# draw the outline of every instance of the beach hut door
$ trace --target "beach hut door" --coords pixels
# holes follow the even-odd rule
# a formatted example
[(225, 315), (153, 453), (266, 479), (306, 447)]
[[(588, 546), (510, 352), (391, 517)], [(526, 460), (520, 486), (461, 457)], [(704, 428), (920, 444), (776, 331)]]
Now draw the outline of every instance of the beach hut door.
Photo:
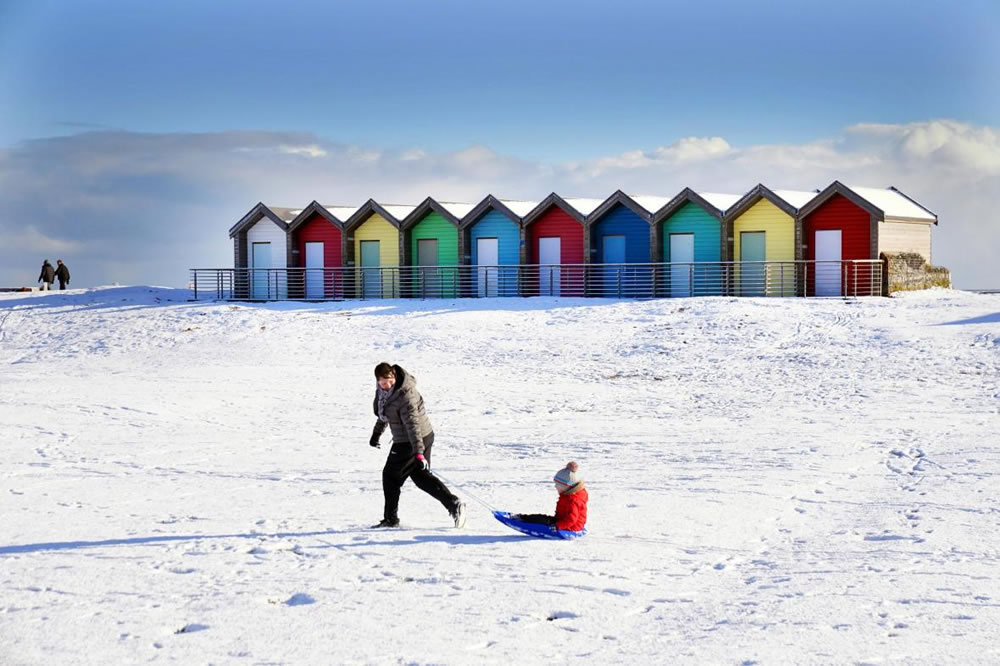
[(270, 283), (276, 277), (267, 269), (271, 269), (271, 242), (253, 242), (252, 247), (252, 299), (268, 299), (270, 294)]
[(604, 264), (617, 264), (613, 266), (605, 266), (604, 271), (604, 287), (602, 296), (611, 297), (620, 297), (626, 276), (624, 264), (626, 260), (626, 240), (624, 235), (604, 235), (602, 239), (602, 259)]
[(436, 268), (438, 264), (438, 239), (418, 239), (417, 244), (418, 266), (420, 266), (420, 282), (418, 286), (422, 295), (426, 297), (435, 297), (439, 295), (438, 273)]
[(478, 271), (478, 297), (488, 297), (497, 296), (498, 264), (498, 238), (477, 238), (477, 263), (480, 267)]
[(324, 268), (324, 242), (305, 242), (305, 295), (307, 299), (318, 299), (323, 298), (324, 294), (323, 286)]
[[(740, 294), (746, 296), (762, 296), (766, 294), (766, 266), (763, 262), (766, 258), (766, 232), (740, 232), (740, 258), (741, 262), (739, 274), (740, 278)], [(748, 262), (762, 262), (760, 263), (746, 263)]]
[(693, 288), (694, 234), (688, 233), (684, 234), (670, 234), (670, 292), (671, 297), (684, 297), (691, 296)]
[(561, 262), (561, 237), (541, 237), (539, 241), (539, 283), (540, 295), (553, 295), (558, 296), (560, 292), (560, 270), (558, 266)]
[(815, 235), (815, 292), (815, 296), (841, 296), (841, 270), (842, 248), (842, 230), (816, 230)]
[(382, 283), (380, 267), (380, 249), (378, 240), (360, 241), (363, 290), (363, 298), (379, 298), (382, 293)]

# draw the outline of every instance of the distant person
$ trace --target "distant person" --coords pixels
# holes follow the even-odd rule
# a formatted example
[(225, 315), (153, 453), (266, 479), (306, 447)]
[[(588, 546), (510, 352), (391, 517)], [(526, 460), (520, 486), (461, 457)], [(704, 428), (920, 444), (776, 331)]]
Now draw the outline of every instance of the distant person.
[(59, 283), (59, 289), (64, 291), (70, 280), (70, 273), (68, 269), (60, 258), (57, 262), (57, 267), (55, 271), (55, 276)]
[(50, 290), (55, 277), (55, 270), (48, 260), (44, 260), (38, 280), (42, 284), (41, 289), (42, 291), (46, 291)]
[(434, 440), (433, 430), (424, 408), (424, 401), (416, 387), (416, 378), (398, 366), (383, 362), (376, 366), (374, 372), (377, 382), (373, 408), (378, 419), (369, 442), (372, 447), (380, 448), (379, 440), (386, 427), (390, 428), (393, 441), (382, 472), (384, 503), (383, 520), (373, 527), (399, 527), (398, 509), (401, 487), (409, 477), (419, 488), (439, 501), (449, 512), (457, 528), (463, 527), (466, 519), (466, 507), (430, 470), (432, 444)]
[(552, 526), (559, 530), (580, 531), (586, 527), (588, 494), (582, 477), (577, 474), (579, 468), (577, 462), (569, 462), (565, 467), (557, 472), (553, 479), (556, 488), (559, 495), (554, 515), (540, 514), (518, 514), (511, 517), (527, 522)]

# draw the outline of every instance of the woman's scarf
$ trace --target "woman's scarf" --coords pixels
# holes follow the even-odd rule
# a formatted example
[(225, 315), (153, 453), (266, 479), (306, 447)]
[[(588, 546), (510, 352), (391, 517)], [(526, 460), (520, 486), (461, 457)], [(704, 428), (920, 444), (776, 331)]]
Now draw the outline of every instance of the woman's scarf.
[(395, 386), (387, 390), (382, 389), (377, 383), (376, 388), (377, 399), (378, 417), (381, 421), (388, 423), (388, 419), (384, 414), (384, 408), (388, 399), (394, 390)]

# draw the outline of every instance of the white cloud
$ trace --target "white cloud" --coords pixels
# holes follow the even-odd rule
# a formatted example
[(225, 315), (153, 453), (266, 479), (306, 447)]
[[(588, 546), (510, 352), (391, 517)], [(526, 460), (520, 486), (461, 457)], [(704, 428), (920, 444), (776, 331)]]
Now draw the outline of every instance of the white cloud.
[(953, 168), (961, 170), (985, 172), (978, 175), (997, 174), (1000, 170), (1000, 134), (995, 127), (977, 127), (951, 120), (936, 120), (925, 122), (898, 125), (876, 124), (858, 124), (848, 128), (845, 133), (850, 136), (861, 150), (888, 149), (899, 162), (911, 160), (921, 163), (932, 162), (939, 168)]
[(299, 155), (315, 158), (319, 157), (323, 157), (327, 155), (327, 151), (314, 144), (313, 145), (299, 146), (292, 146), (284, 145), (278, 146), (277, 151), (284, 154)]
[[(687, 185), (699, 190), (742, 193), (760, 181), (774, 188), (820, 189), (834, 180), (878, 187), (896, 185), (939, 214), (941, 223), (934, 236), (934, 262), (951, 267), (959, 286), (1000, 286), (991, 270), (994, 249), (1000, 246), (1000, 221), (994, 211), (1000, 186), (1000, 133), (997, 128), (975, 126), (947, 119), (904, 124), (856, 124), (839, 135), (801, 144), (732, 145), (722, 137), (685, 137), (654, 147), (586, 160), (546, 164), (499, 153), (481, 144), (442, 154), (414, 148), (404, 151), (341, 144), (303, 133), (238, 132), (165, 135), (100, 132), (28, 142), (0, 152), (0, 238), (0, 283), (14, 283), (14, 276), (35, 269), (37, 252), (61, 253), (75, 260), (74, 276), (86, 276), (85, 266), (93, 266), (92, 278), (80, 284), (135, 281), (184, 285), (188, 267), (231, 264), (231, 247), (226, 230), (258, 200), (298, 208), (315, 199), (331, 204), (358, 205), (370, 197), (396, 203), (417, 203), (427, 196), (476, 203), (489, 192), (504, 198), (540, 199), (553, 190), (567, 196), (604, 197), (617, 190), (671, 197)], [(126, 257), (128, 266), (147, 266), (148, 274), (137, 268), (124, 275), (112, 274)]]
[(42, 253), (63, 253), (67, 254), (79, 251), (82, 247), (82, 243), (69, 241), (46, 235), (33, 225), (29, 225), (20, 230), (15, 230), (6, 236), (6, 241), (10, 246), (18, 248), (23, 252)]

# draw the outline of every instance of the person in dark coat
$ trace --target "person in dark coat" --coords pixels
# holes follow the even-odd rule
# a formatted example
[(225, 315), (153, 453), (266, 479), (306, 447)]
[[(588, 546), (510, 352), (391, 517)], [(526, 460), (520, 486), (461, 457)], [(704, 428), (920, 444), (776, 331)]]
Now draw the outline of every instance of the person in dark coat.
[(68, 269), (60, 258), (57, 262), (57, 267), (55, 271), (55, 277), (59, 282), (59, 289), (64, 291), (70, 280), (70, 274)]
[(430, 470), (432, 445), (434, 440), (433, 429), (425, 411), (423, 398), (417, 390), (415, 377), (396, 364), (380, 363), (374, 368), (377, 384), (373, 407), (377, 420), (369, 443), (371, 447), (380, 448), (380, 438), (388, 425), (392, 435), (392, 444), (382, 472), (382, 481), (384, 497), (384, 519), (374, 527), (395, 527), (399, 526), (398, 505), (402, 486), (408, 477), (422, 490), (438, 500), (449, 512), (456, 527), (463, 527), (466, 519), (466, 507)]
[(50, 290), (55, 277), (55, 270), (46, 258), (43, 263), (38, 281), (42, 283), (41, 290), (46, 291)]

